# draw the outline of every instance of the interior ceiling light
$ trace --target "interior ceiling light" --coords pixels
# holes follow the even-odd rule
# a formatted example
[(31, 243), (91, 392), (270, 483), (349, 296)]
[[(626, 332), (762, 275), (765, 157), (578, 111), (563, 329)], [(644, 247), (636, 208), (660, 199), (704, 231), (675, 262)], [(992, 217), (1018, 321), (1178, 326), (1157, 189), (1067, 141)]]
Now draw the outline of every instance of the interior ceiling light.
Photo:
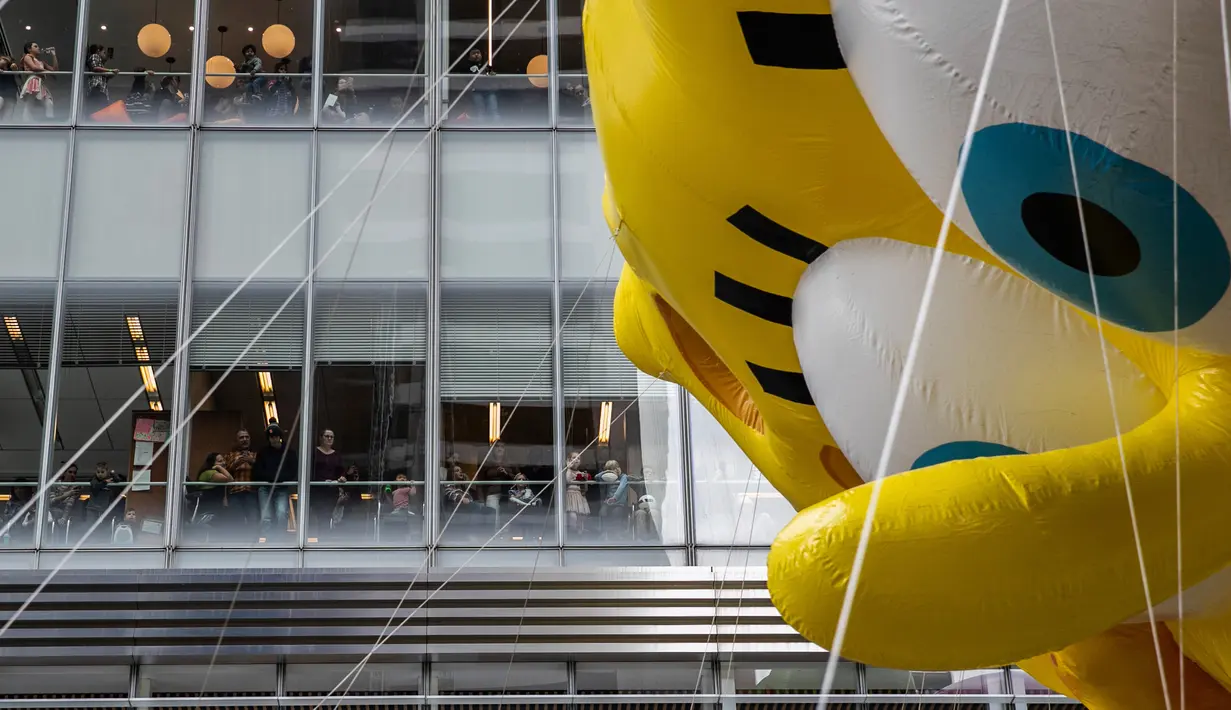
[(499, 402), (491, 402), (489, 405), (489, 444), (493, 444), (500, 440), (501, 406)]
[(153, 17), (153, 22), (142, 27), (139, 31), (137, 37), (138, 49), (145, 55), (152, 58), (160, 58), (167, 54), (172, 44), (172, 39), (168, 30), (158, 22), (158, 0), (154, 0)]
[(220, 41), (219, 54), (209, 58), (206, 63), (206, 83), (214, 89), (226, 89), (234, 83), (236, 68), (232, 60), (225, 55), (224, 45), (225, 35), (228, 30), (228, 26), (219, 26), (217, 29), (220, 34)]
[(527, 65), (526, 73), (531, 84), (537, 88), (548, 88), (549, 84), (548, 74), (549, 70), (549, 63), (548, 56), (543, 53), (532, 58)]
[(130, 336), (134, 341), (143, 341), (144, 339), (143, 328), (139, 316), (126, 316), (126, 324), (128, 328)]
[(288, 26), (282, 24), (280, 18), (281, 0), (277, 0), (277, 9), (276, 22), (265, 30), (262, 36), (262, 45), (268, 55), (277, 59), (287, 58), (293, 51), (295, 46), (295, 36)]
[(262, 371), (257, 373), (258, 381), (266, 423), (279, 421), (276, 399), (271, 373), (267, 371)]
[(599, 424), (598, 443), (603, 444), (608, 444), (610, 440), (613, 402), (605, 401), (600, 404), (600, 417)]
[[(149, 349), (145, 338), (143, 325), (138, 315), (125, 316), (125, 323), (132, 342), (135, 356), (139, 362), (146, 363), (151, 361)], [(139, 366), (139, 370), (149, 407), (152, 411), (164, 411), (159, 390), (152, 366), (144, 364)]]
[(6, 315), (4, 318), (4, 323), (8, 334), (11, 340), (15, 342), (24, 341), (24, 336), (20, 324), (16, 316)]

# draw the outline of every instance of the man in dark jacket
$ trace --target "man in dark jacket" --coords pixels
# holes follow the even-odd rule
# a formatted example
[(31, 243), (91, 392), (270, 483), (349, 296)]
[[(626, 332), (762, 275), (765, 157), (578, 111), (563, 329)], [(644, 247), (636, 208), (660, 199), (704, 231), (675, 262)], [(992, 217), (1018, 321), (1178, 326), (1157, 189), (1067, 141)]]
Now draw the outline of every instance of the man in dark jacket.
[(96, 466), (94, 477), (90, 481), (89, 499), (86, 504), (85, 513), (86, 530), (102, 517), (103, 521), (98, 528), (98, 534), (109, 539), (112, 531), (108, 522), (116, 516), (117, 510), (123, 511), (123, 507), (117, 504), (115, 508), (108, 510), (117, 497), (123, 492), (124, 477), (113, 470), (108, 469), (106, 462), (99, 462)]
[(258, 452), (252, 470), (253, 483), (263, 484), (257, 487), (261, 514), (261, 533), (263, 537), (275, 530), (286, 532), (289, 512), (290, 496), (298, 479), (298, 463), (296, 454), (286, 446), (282, 430), (276, 422), (271, 422), (265, 433), (269, 444)]

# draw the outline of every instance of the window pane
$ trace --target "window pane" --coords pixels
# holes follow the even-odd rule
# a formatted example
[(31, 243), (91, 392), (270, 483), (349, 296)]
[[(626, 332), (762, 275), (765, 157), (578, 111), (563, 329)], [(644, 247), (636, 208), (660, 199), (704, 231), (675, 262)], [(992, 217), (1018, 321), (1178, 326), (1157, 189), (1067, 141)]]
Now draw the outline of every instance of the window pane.
[(86, 50), (80, 65), (84, 77), (82, 120), (103, 124), (186, 124), (191, 86), (195, 7), (193, 0), (166, 0), (153, 4), (122, 0), (90, 0)]
[(696, 550), (697, 566), (708, 567), (767, 567), (768, 548), (710, 548)]
[(433, 694), (447, 695), (464, 694), (496, 695), (501, 694), (565, 694), (568, 688), (567, 671), (564, 663), (502, 663), (438, 663), (431, 666)]
[(0, 528), (8, 526), (6, 545), (14, 547), (29, 547), (33, 545), (34, 524), (39, 513), (34, 505), (22, 511), (35, 496), (38, 487), (51, 339), (54, 326), (55, 283), (45, 282), (0, 285), (0, 315), (4, 319), (6, 343), (0, 349), (0, 420), (5, 423), (0, 429)]
[(682, 693), (711, 694), (715, 692), (713, 673), (709, 665), (695, 662), (637, 663), (596, 663), (578, 662), (576, 670), (577, 691), (581, 694), (661, 694)]
[(492, 544), (519, 545), (556, 544), (553, 491), (556, 469), (553, 441), (552, 376), (552, 312), (550, 286), (498, 287), (448, 285), (442, 290), (441, 317), (442, 476), (440, 525), (447, 543), (481, 543), (501, 531)]
[[(421, 665), (417, 662), (393, 663), (379, 663), (371, 662), (363, 665), (361, 670), (354, 672), (357, 663), (313, 664), (289, 663), (286, 668), (285, 689), (288, 695), (327, 695), (341, 684), (346, 696), (408, 695), (421, 693)], [(340, 690), (334, 697), (341, 695)]]
[(717, 421), (699, 402), (689, 396), (690, 413), (696, 536), (698, 544), (727, 546), (769, 545), (780, 531), (795, 515), (794, 508), (761, 475)]
[(450, 76), (448, 80), (449, 123), (461, 126), (547, 126), (549, 120), (548, 69), (549, 38), (546, 3), (524, 3), (517, 0), (451, 0), (448, 4), (448, 43), (446, 53)]
[(137, 695), (143, 698), (200, 696), (207, 697), (248, 696), (272, 696), (276, 692), (277, 670), (274, 664), (249, 664), (237, 665), (215, 664), (211, 666), (203, 665), (140, 665)]
[[(824, 675), (830, 662), (825, 660), (813, 662), (739, 662), (722, 664), (723, 679), (732, 679), (735, 692), (740, 693), (808, 694), (820, 693)], [(839, 661), (831, 693), (850, 694), (858, 692), (858, 673), (856, 663), (848, 661)]]
[(549, 136), (539, 134), (451, 133), (441, 135), (442, 269), (444, 278), (552, 278), (550, 175), (551, 159)]
[[(376, 139), (371, 133), (351, 134), (322, 132), (320, 140), (320, 177), (318, 194), (322, 195), (338, 190), (320, 210), (317, 244), (318, 279), (390, 278), (395, 279), (426, 279), (428, 275), (428, 243), (431, 227), (431, 143), (418, 133), (396, 134), (378, 147), (346, 182), (340, 182), (372, 148)], [(364, 211), (372, 199), (376, 199), (369, 212)]]
[(6, 665), (0, 667), (0, 685), (6, 698), (36, 698), (59, 699), (76, 697), (107, 698), (127, 698), (129, 694), (130, 668), (126, 665), (74, 666), (30, 666)]
[[(72, 467), (48, 494), (53, 513), (45, 544), (52, 546), (72, 546), (84, 539), (87, 545), (163, 547), (169, 458), (166, 451), (174, 400), (172, 367), (156, 374), (175, 351), (179, 285), (172, 283), (141, 284), (72, 282), (65, 288), (64, 341), (57, 412), (58, 457), (75, 458), (76, 472)], [(130, 406), (125, 403), (136, 392), (142, 393)], [(102, 436), (87, 445), (90, 438), (102, 428)], [(122, 412), (113, 423), (106, 423), (116, 412)]]
[(565, 127), (593, 127), (594, 123), (589, 79), (588, 75), (570, 74), (562, 74), (559, 78), (559, 92), (558, 117), (559, 125)]
[(207, 45), (208, 60), (205, 67), (204, 122), (218, 125), (303, 125), (311, 123), (311, 67), (313, 3), (302, 0), (289, 0), (285, 2), (236, 2), (225, 0), (210, 0), (209, 5), (209, 23)]
[[(68, 270), (70, 278), (178, 278), (185, 232), (186, 185), (190, 135), (178, 132), (132, 131), (78, 131), (76, 147)], [(139, 251), (133, 249), (132, 244), (141, 244)]]
[(671, 567), (687, 566), (686, 556), (684, 550), (678, 550), (651, 548), (641, 549), (622, 549), (615, 548), (606, 550), (588, 549), (565, 550), (565, 566), (581, 568), (623, 567)]
[[(195, 271), (198, 277), (212, 279), (241, 279), (247, 277), (310, 212), (311, 134), (285, 132), (269, 133), (209, 132), (201, 134), (200, 143)], [(259, 273), (259, 278), (283, 278), (306, 274), (307, 225), (300, 227), (288, 242)]]
[[(565, 402), (566, 482), (564, 509), (569, 543), (578, 544), (644, 545), (677, 544), (684, 542), (682, 437), (678, 387), (638, 371), (617, 347), (612, 326), (615, 285), (609, 282), (565, 286), (561, 309), (568, 318), (562, 329), (562, 376)], [(575, 451), (581, 455), (575, 466), (571, 463)]]
[(560, 227), (562, 242), (562, 276), (566, 278), (589, 279), (613, 279), (619, 277), (624, 263), (603, 213), (602, 199), (605, 182), (605, 172), (596, 136), (591, 133), (563, 133), (558, 133), (560, 170)]
[[(300, 411), (304, 338), (304, 307), (301, 293), (293, 295), (291, 285), (251, 284), (223, 309), (190, 347), (189, 404), (198, 410), (191, 419), (185, 512), (181, 516), (183, 544), (212, 546), (295, 545), (299, 511), (295, 507), (298, 500)], [(195, 331), (234, 288), (230, 284), (207, 284), (194, 287), (192, 310)], [(225, 371), (238, 361), (238, 365), (228, 376)], [(263, 336), (255, 337), (268, 324)]]
[(316, 293), (314, 337), (315, 391), (313, 430), (319, 437), (314, 451), (309, 495), (308, 544), (418, 545), (423, 543), (423, 499), (425, 480), (425, 384), (427, 353), (426, 287), (418, 284), (374, 284), (331, 286), (323, 284)]
[(585, 0), (557, 0), (559, 57), (558, 62), (559, 69), (562, 74), (570, 73), (583, 74), (587, 72), (587, 68), (582, 30), (582, 19)]
[(953, 695), (968, 694), (997, 694), (1006, 693), (1002, 669), (994, 669), (967, 671), (909, 671), (870, 667), (866, 671), (868, 694), (898, 694), (919, 695), (938, 694)]
[[(0, 5), (0, 27), (4, 28), (4, 40), (8, 47), (10, 57), (25, 74), (0, 74), (0, 123), (66, 123), (70, 118), (73, 75), (77, 59), (74, 51), (78, 3), (74, 0), (11, 0)], [(26, 97), (18, 101), (19, 93)]]
[[(7, 164), (22, 166), (21, 179), (7, 180), (5, 189), (0, 190), (0, 214), (5, 215), (6, 228), (0, 232), (0, 242), (5, 258), (0, 259), (0, 277), (28, 278), (53, 278), (57, 276), (63, 220), (69, 136), (69, 130), (23, 130), (7, 129), (0, 132), (0, 152)], [(8, 11), (0, 8), (0, 23)], [(4, 109), (0, 108), (0, 122)], [(4, 80), (0, 74), (0, 86)]]
[(425, 126), (430, 106), (423, 100), (426, 75), (427, 41), (426, 23), (427, 0), (391, 3), (380, 0), (327, 0), (325, 7), (326, 26), (323, 103), (320, 121), (327, 125), (392, 125), (417, 106), (400, 126)]

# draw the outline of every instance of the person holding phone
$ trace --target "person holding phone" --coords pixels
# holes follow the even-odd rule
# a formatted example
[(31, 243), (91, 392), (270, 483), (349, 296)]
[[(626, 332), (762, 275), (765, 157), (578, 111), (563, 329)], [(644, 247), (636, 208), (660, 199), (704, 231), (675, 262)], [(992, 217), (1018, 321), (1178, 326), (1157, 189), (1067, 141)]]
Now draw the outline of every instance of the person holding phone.
[(27, 42), (23, 48), (23, 55), (17, 67), (22, 71), (31, 74), (22, 84), (18, 97), (23, 106), (23, 119), (32, 120), (30, 109), (33, 102), (42, 103), (47, 120), (54, 118), (54, 106), (51, 93), (47, 86), (46, 73), (59, 70), (58, 59), (54, 47), (49, 47), (46, 51), (47, 60), (43, 60), (44, 52), (37, 42)]

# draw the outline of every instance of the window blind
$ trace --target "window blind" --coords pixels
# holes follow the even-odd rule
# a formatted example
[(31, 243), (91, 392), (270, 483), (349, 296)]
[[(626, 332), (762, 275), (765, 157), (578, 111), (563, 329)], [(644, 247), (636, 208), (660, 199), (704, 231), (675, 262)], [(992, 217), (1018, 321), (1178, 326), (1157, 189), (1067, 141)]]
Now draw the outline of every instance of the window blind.
[(420, 284), (365, 284), (320, 284), (317, 288), (313, 313), (313, 347), (315, 361), (325, 363), (425, 362), (427, 352), (427, 318), (426, 287)]
[(444, 399), (456, 401), (514, 401), (523, 396), (528, 400), (550, 400), (552, 395), (552, 315), (550, 290), (544, 287), (492, 287), (460, 286), (446, 289), (442, 292), (440, 348), (441, 394)]
[[(174, 354), (178, 316), (178, 283), (164, 282), (137, 284), (100, 283), (68, 283), (65, 293), (63, 364), (67, 366), (153, 364), (163, 363)], [(148, 362), (137, 357), (127, 320), (131, 316), (139, 318), (140, 331), (149, 352)]]
[(581, 285), (566, 285), (562, 292), (561, 310), (565, 321), (561, 336), (562, 348), (562, 378), (565, 400), (599, 400), (635, 399), (640, 391), (637, 368), (623, 355), (616, 342), (613, 326), (613, 305), (615, 290), (614, 284), (592, 283), (582, 292)]
[[(210, 323), (191, 345), (190, 365), (194, 368), (222, 369), (231, 365), (249, 343), (256, 337), (255, 345), (239, 360), (239, 367), (249, 369), (272, 368), (278, 369), (302, 367), (303, 363), (304, 341), (304, 304), (301, 290), (275, 319), (274, 315), (295, 287), (288, 284), (248, 284)], [(192, 306), (192, 326), (194, 333), (234, 288), (234, 284), (200, 284), (195, 287)], [(258, 331), (273, 319), (272, 325), (257, 339)]]
[[(54, 322), (55, 283), (24, 283), (0, 285), (0, 317), (16, 319), (17, 332), (10, 332), (7, 321), (4, 333), (0, 335), (6, 342), (0, 349), (0, 367), (7, 368), (21, 367), (26, 368), (43, 369), (48, 368)], [(14, 336), (20, 333), (19, 337), (15, 341)]]

